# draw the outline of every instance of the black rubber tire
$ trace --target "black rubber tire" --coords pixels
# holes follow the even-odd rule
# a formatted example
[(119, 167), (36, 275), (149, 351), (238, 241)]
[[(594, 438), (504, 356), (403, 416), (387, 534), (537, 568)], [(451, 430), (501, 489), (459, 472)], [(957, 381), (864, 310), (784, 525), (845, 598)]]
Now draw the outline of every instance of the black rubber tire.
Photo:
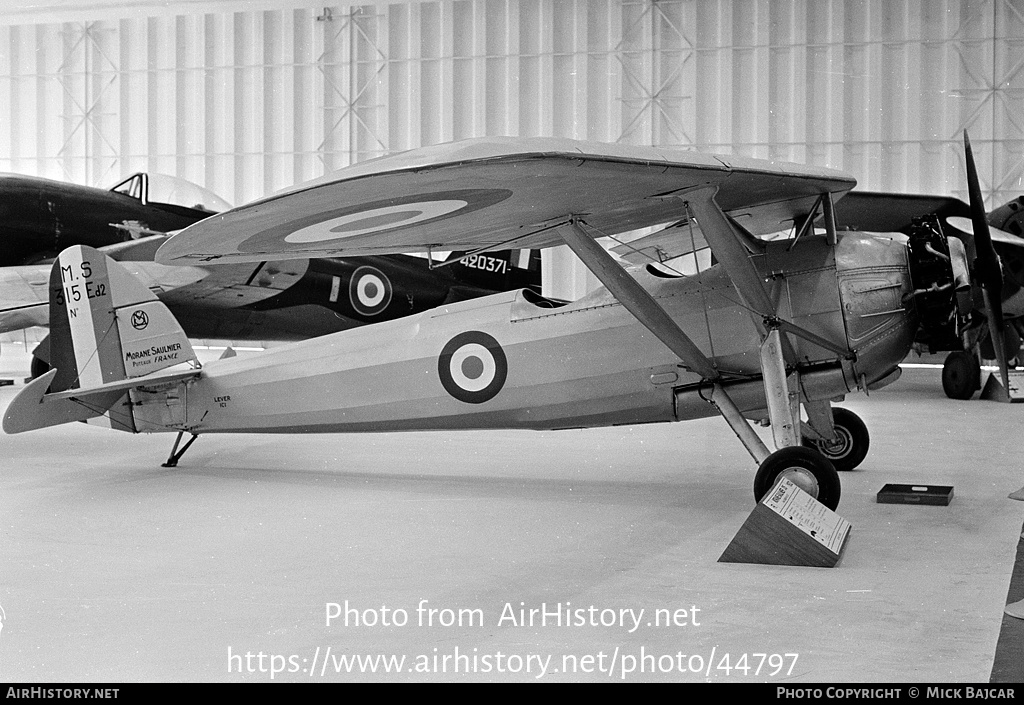
[(980, 387), (980, 366), (978, 360), (972, 353), (964, 351), (954, 351), (949, 354), (943, 364), (942, 377), (943, 390), (948, 398), (962, 400), (969, 400)]
[(780, 476), (786, 476), (828, 508), (834, 511), (838, 506), (841, 495), (841, 484), (838, 473), (829, 461), (819, 451), (801, 446), (794, 446), (780, 449), (771, 454), (760, 466), (754, 480), (754, 498), (758, 503), (775, 485)]
[(50, 370), (50, 365), (39, 357), (33, 356), (30, 365), (30, 375), (31, 379), (35, 379), (41, 376)]
[(834, 443), (803, 437), (803, 446), (819, 451), (839, 472), (851, 471), (860, 465), (868, 453), (870, 442), (870, 435), (864, 422), (852, 411), (839, 407), (832, 408), (833, 422), (839, 439)]

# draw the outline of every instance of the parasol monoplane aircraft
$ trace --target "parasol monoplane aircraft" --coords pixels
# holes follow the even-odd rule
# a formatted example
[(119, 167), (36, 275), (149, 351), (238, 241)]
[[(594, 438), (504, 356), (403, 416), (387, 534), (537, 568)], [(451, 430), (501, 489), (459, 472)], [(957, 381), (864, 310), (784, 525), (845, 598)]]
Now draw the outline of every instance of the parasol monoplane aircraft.
[[(856, 414), (830, 405), (852, 391), (878, 388), (896, 379), (917, 327), (919, 310), (955, 307), (954, 272), (967, 266), (938, 231), (910, 237), (835, 231), (832, 203), (855, 185), (854, 178), (835, 170), (699, 153), (549, 139), (488, 138), (419, 149), (352, 166), (281, 194), (212, 217), (179, 233), (160, 248), (158, 262), (183, 265), (457, 249), (477, 256), (494, 250), (568, 245), (604, 285), (573, 303), (548, 300), (528, 290), (501, 293), (200, 367), (180, 326), (163, 304), (116, 263), (86, 247), (64, 251), (52, 269), (50, 287), (53, 369), (25, 387), (5, 411), (4, 430), (15, 433), (78, 420), (98, 421), (124, 431), (179, 433), (166, 465), (173, 466), (199, 435), (209, 433), (361, 432), (469, 429), (554, 429), (688, 420), (721, 414), (758, 465), (753, 486), (759, 500), (781, 476), (791, 479), (832, 509), (841, 499), (838, 469), (853, 469), (868, 452), (868, 431)], [(668, 276), (661, 270), (623, 268), (595, 238), (684, 219), (697, 223), (718, 264), (691, 276)], [(770, 451), (749, 421), (770, 421), (776, 451)], [(768, 243), (754, 236), (791, 227), (796, 237)], [(827, 234), (815, 235), (813, 223), (820, 218)]]

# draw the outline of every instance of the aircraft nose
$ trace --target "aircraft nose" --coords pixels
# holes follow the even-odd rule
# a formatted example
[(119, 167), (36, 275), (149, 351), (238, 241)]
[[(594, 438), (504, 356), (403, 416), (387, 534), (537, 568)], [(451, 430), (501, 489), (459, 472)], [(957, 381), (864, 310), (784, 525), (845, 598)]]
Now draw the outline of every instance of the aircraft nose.
[(864, 233), (846, 233), (837, 246), (837, 274), (849, 347), (856, 352), (855, 368), (859, 384), (869, 384), (891, 373), (909, 352), (919, 320), (913, 297), (914, 287), (911, 274), (909, 250), (904, 236), (886, 236)]

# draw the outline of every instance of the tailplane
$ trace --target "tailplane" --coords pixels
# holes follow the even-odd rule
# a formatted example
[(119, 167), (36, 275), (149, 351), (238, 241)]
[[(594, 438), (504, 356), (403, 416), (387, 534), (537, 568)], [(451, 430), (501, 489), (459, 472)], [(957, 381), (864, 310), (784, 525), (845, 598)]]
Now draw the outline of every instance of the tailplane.
[(25, 387), (8, 408), (4, 418), (4, 429), (10, 433), (77, 420), (95, 419), (114, 428), (129, 431), (139, 431), (129, 396), (135, 387), (169, 383), (197, 374), (198, 360), (183, 330), (165, 305), (126, 269), (94, 248), (77, 246), (64, 250), (53, 264), (50, 276), (50, 372)]

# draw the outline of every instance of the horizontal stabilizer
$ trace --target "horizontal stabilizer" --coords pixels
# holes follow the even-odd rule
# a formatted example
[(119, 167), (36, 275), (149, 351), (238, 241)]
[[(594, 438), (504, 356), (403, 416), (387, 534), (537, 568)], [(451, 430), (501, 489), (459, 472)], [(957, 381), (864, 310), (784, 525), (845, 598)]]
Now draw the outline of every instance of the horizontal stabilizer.
[[(50, 394), (46, 393), (58, 370), (52, 369), (25, 386), (6, 409), (3, 421), (3, 428), (6, 433), (13, 434), (78, 421), (84, 421), (110, 413), (117, 414), (115, 406), (119, 404), (129, 390), (142, 387), (151, 388), (172, 384), (199, 377), (201, 370), (165, 370), (140, 378), (119, 380), (88, 389), (71, 389)], [(125, 423), (131, 420), (131, 412), (127, 408), (122, 416)]]
[(6, 408), (3, 420), (3, 428), (6, 433), (13, 434), (59, 425), (76, 421), (84, 421), (101, 416), (109, 410), (125, 396), (124, 390), (111, 390), (95, 393), (86, 393), (81, 390), (74, 390), (79, 394), (79, 399), (56, 398), (45, 394), (58, 370), (52, 369), (25, 386)]
[(186, 370), (165, 370), (148, 375), (142, 378), (127, 379), (108, 383), (89, 389), (72, 389), (45, 395), (45, 400), (74, 399), (86, 399), (93, 396), (118, 391), (122, 392), (141, 387), (152, 388), (200, 377), (201, 369), (188, 369)]

